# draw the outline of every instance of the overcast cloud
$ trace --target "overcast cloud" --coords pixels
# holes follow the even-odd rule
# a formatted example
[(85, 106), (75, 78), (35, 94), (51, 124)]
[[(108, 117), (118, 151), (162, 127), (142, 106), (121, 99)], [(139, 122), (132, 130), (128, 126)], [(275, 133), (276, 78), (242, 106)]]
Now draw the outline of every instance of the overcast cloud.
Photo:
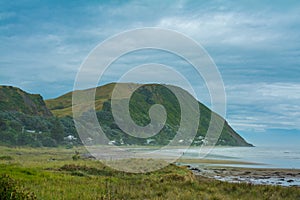
[[(101, 42), (115, 34), (129, 29), (147, 27), (156, 27), (167, 28), (184, 33), (202, 45), (209, 53), (217, 65), (223, 78), (227, 94), (227, 119), (232, 126), (241, 133), (248, 136), (252, 133), (269, 133), (275, 130), (284, 132), (291, 131), (300, 137), (300, 16), (300, 1), (292, 1), (234, 1), (134, 1), (92, 2), (88, 4), (83, 1), (30, 1), (0, 1), (0, 84), (14, 85), (32, 93), (40, 93), (46, 98), (53, 98), (72, 90), (75, 77), (80, 65), (91, 50)], [(188, 70), (182, 60), (152, 52), (128, 56), (132, 59), (121, 59), (115, 66), (135, 66), (142, 61), (153, 61), (154, 54), (156, 61), (163, 60), (162, 64), (174, 66), (185, 72), (186, 78), (193, 82), (193, 72)], [(105, 82), (116, 81), (118, 72), (108, 71)], [(209, 105), (209, 96), (205, 94), (198, 99)], [(199, 84), (194, 87), (205, 88)]]

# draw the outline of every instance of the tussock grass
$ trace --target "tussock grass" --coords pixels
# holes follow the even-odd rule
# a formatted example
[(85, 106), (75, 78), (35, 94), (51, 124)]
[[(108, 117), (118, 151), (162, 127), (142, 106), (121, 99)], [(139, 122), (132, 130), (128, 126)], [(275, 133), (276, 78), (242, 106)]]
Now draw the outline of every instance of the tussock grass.
[(13, 160), (0, 160), (0, 174), (7, 174), (21, 185), (36, 195), (38, 199), (100, 199), (104, 200), (117, 199), (168, 199), (172, 200), (181, 199), (187, 200), (192, 199), (218, 199), (223, 200), (231, 199), (268, 199), (272, 200), (283, 199), (300, 199), (300, 188), (292, 187), (268, 186), (245, 184), (237, 184), (218, 181), (199, 176), (194, 176), (191, 171), (183, 167), (179, 167), (172, 164), (160, 170), (154, 172), (137, 174), (117, 171), (109, 167), (98, 161), (92, 160), (73, 160), (72, 157), (76, 151), (83, 153), (85, 152), (84, 148), (69, 149), (57, 148), (41, 148), (37, 149), (25, 148), (14, 148), (0, 147), (1, 155), (6, 156), (11, 156)]

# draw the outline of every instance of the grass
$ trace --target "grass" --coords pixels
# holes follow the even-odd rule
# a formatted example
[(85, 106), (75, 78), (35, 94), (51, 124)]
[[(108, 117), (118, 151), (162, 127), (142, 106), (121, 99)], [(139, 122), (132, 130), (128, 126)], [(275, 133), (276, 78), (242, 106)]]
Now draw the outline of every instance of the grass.
[(87, 151), (83, 148), (68, 149), (60, 148), (16, 148), (0, 147), (0, 156), (7, 159), (0, 159), (0, 174), (6, 174), (17, 182), (27, 190), (34, 192), (38, 199), (100, 199), (104, 200), (115, 199), (168, 199), (172, 200), (181, 199), (241, 199), (300, 199), (300, 188), (293, 187), (267, 186), (261, 186), (246, 184), (238, 184), (222, 182), (198, 176), (194, 176), (190, 171), (183, 167), (172, 165), (151, 173), (136, 174), (120, 172), (110, 168), (98, 161), (80, 159), (75, 161), (71, 158), (76, 150), (83, 154)]
[[(182, 109), (178, 100), (172, 90), (176, 90), (178, 95), (185, 99), (188, 97), (196, 101), (186, 90), (171, 85), (167, 86), (156, 84), (148, 84), (144, 85), (131, 83), (118, 83), (119, 88), (117, 92), (120, 98), (114, 103), (119, 103), (129, 99), (129, 104), (130, 116), (135, 123), (140, 126), (145, 126), (151, 123), (149, 112), (150, 108), (155, 104), (159, 104), (163, 106), (167, 114), (166, 118), (166, 122), (160, 133), (152, 137), (153, 141), (155, 145), (164, 145), (168, 144), (170, 140), (174, 138), (178, 131), (178, 127), (182, 125), (181, 122), (187, 122), (191, 128), (196, 122), (189, 119), (181, 119)], [(120, 131), (116, 125), (111, 109), (112, 94), (116, 83), (111, 83), (95, 88), (70, 92), (54, 99), (45, 100), (46, 105), (56, 117), (73, 116), (72, 107), (78, 112), (74, 113), (79, 116), (88, 111), (94, 106), (97, 113), (98, 120), (102, 126), (107, 126), (106, 130), (109, 139), (114, 140), (119, 142), (119, 138), (123, 138), (126, 144), (145, 144), (146, 140), (140, 138), (130, 137), (123, 132), (125, 131)], [(199, 111), (201, 114), (199, 120), (199, 124), (196, 136), (189, 136), (195, 139), (193, 145), (202, 144), (203, 140), (199, 138), (205, 136), (209, 127), (211, 127), (214, 133), (222, 133), (218, 135), (211, 136), (211, 139), (215, 137), (219, 138), (216, 145), (235, 146), (251, 146), (228, 125), (221, 116), (215, 113), (203, 104), (198, 102)], [(72, 97), (80, 99), (80, 97), (88, 97), (94, 93), (94, 102), (89, 102), (83, 99), (81, 103), (74, 101), (76, 105), (72, 105)], [(129, 95), (137, 85), (139, 88), (130, 96)], [(190, 105), (186, 105), (187, 108), (192, 108), (191, 102), (184, 101)], [(215, 119), (214, 123), (210, 124), (211, 116)], [(189, 111), (191, 115), (196, 109), (192, 109)], [(206, 138), (208, 142), (212, 144), (210, 139)], [(187, 137), (183, 142), (188, 143)]]
[[(45, 100), (45, 102), (47, 106), (55, 116), (60, 117), (69, 116), (73, 116), (72, 111), (72, 91), (54, 99)], [(103, 102), (106, 101), (111, 98), (111, 95), (115, 84), (113, 83), (106, 85), (102, 87), (97, 88), (95, 96), (95, 100), (96, 110), (101, 110), (102, 108)], [(78, 91), (76, 92), (81, 92), (83, 95), (91, 91), (90, 89), (86, 90)]]

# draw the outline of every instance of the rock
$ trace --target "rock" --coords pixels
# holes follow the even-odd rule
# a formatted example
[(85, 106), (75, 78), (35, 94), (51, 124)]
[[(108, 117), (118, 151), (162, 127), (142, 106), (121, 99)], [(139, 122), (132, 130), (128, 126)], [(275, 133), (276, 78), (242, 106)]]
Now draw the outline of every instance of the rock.
[(87, 159), (97, 159), (95, 157), (88, 153), (84, 153), (86, 154), (82, 154), (81, 157)]
[(247, 175), (252, 173), (249, 171), (247, 171), (243, 173), (243, 175)]
[(198, 172), (201, 172), (201, 170), (197, 168), (190, 168), (190, 170)]

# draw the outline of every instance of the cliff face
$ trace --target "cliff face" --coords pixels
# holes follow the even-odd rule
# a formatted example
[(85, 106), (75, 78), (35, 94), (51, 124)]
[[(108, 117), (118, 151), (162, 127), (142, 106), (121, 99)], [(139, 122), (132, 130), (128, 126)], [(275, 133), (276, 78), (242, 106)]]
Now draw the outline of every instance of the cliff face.
[(30, 115), (35, 115), (39, 116), (48, 117), (53, 116), (50, 110), (47, 108), (45, 103), (41, 95), (37, 94), (30, 94), (18, 88), (10, 86), (0, 86), (0, 111), (7, 111), (18, 112)]

